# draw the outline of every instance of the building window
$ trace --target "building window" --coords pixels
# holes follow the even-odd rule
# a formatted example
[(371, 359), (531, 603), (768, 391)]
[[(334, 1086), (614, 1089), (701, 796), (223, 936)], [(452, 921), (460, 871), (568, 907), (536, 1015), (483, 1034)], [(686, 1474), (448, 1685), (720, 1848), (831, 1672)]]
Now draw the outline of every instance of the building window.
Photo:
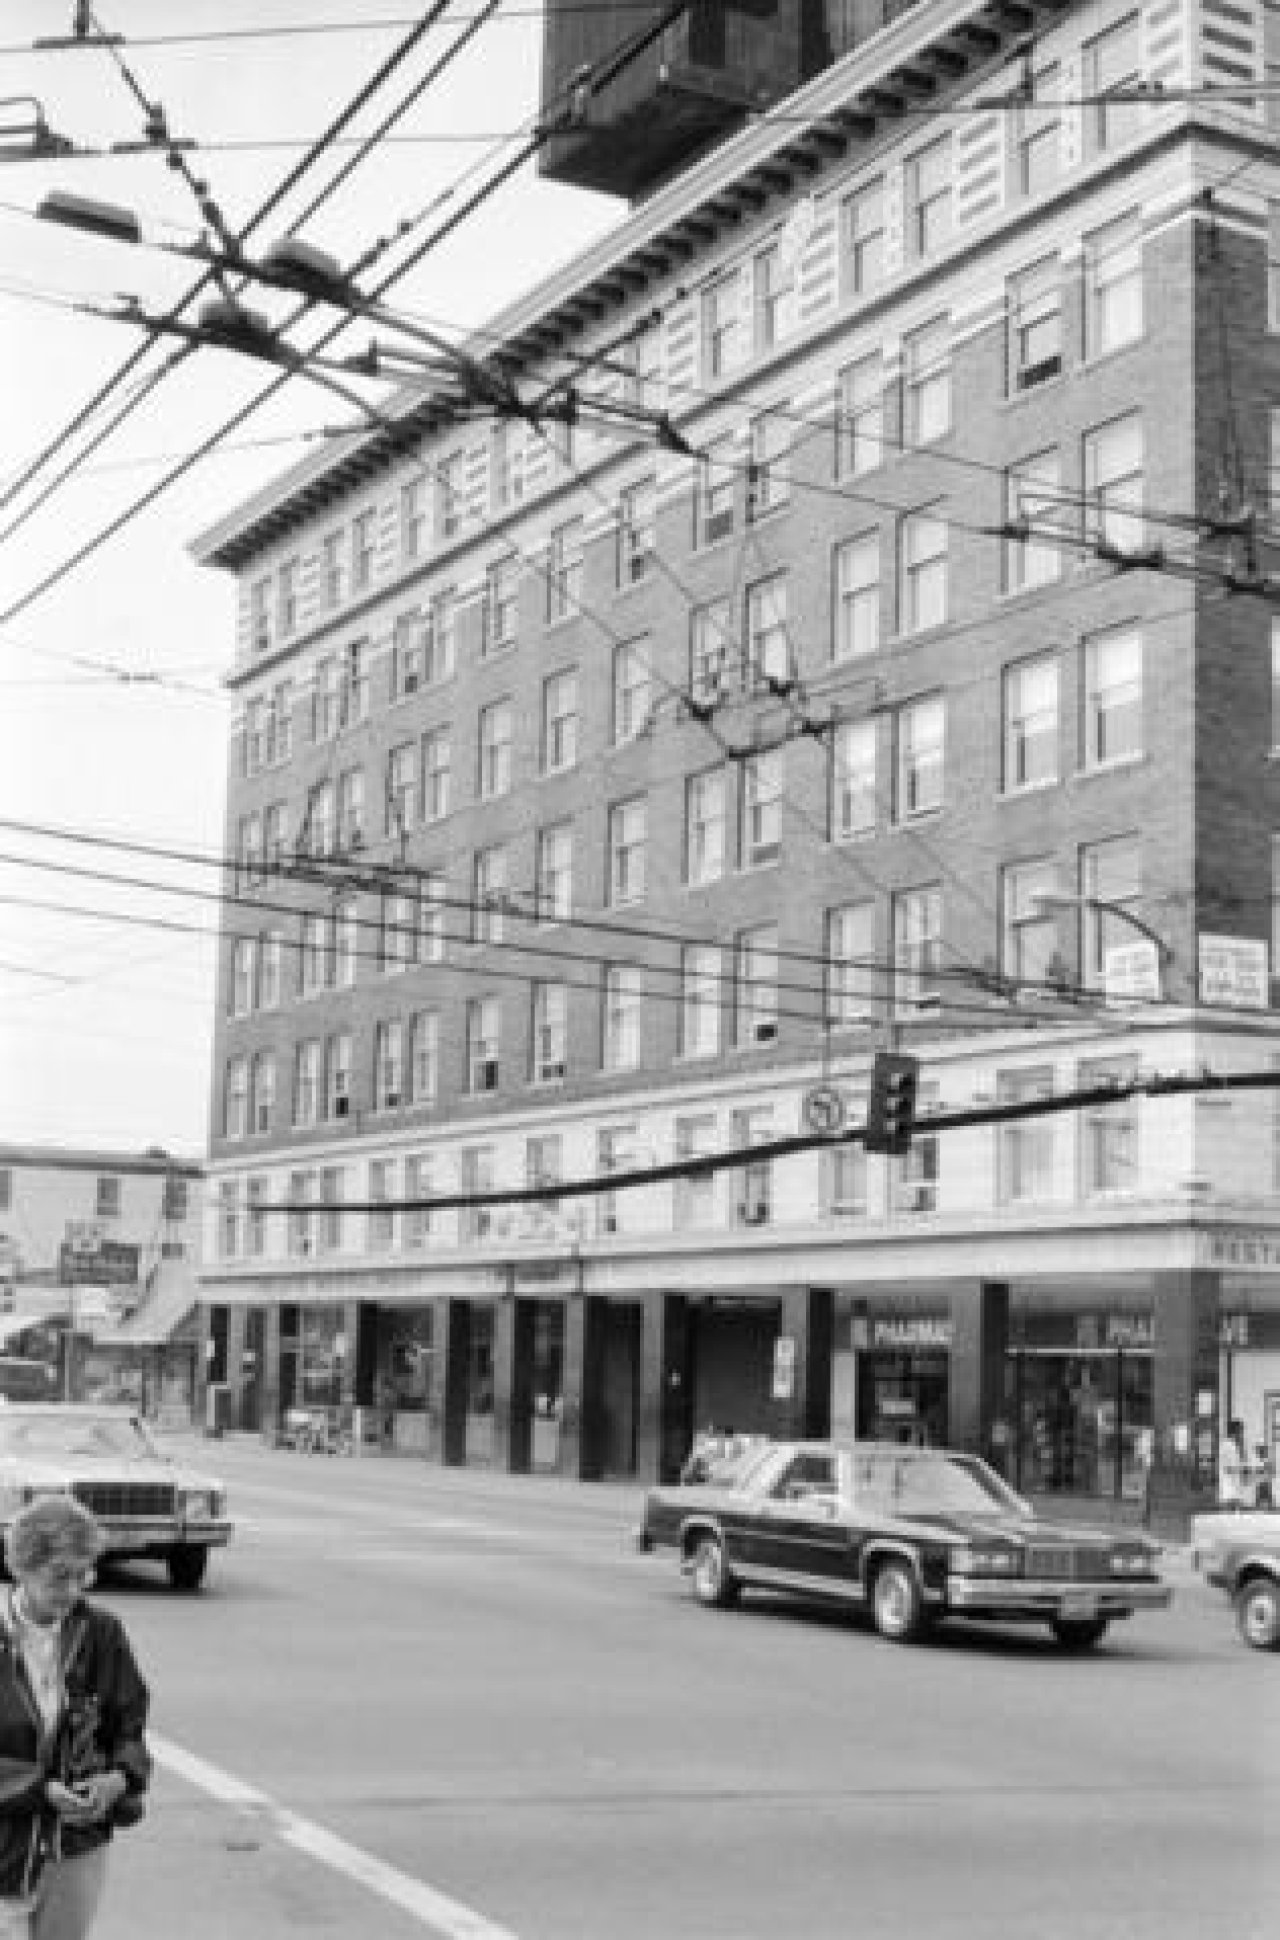
[(341, 1206), (344, 1195), (344, 1169), (336, 1165), (320, 1168), (319, 1177), (320, 1216), (319, 1223), (319, 1246), (321, 1251), (328, 1252), (339, 1251), (344, 1243)]
[(267, 711), (267, 700), (258, 696), (247, 703), (245, 714), (244, 741), (244, 760), (243, 767), (246, 778), (252, 778), (261, 772), (266, 763)]
[(231, 1259), (237, 1255), (239, 1248), (239, 1203), (237, 1182), (225, 1179), (218, 1184), (218, 1253), (220, 1258)]
[(945, 708), (941, 695), (933, 695), (910, 702), (899, 709), (896, 718), (896, 754), (895, 801), (897, 819), (902, 820), (939, 809), (943, 803)]
[[(495, 1156), (493, 1146), (465, 1146), (460, 1156), (460, 1183), (463, 1191), (478, 1200), (493, 1191), (495, 1186)], [(480, 1203), (463, 1207), (460, 1214), (460, 1238), (466, 1242), (481, 1241), (490, 1238), (494, 1225), (494, 1208), (489, 1204)]]
[[(1131, 1095), (1107, 1103), (1088, 1106), (1079, 1113), (1081, 1184), (1083, 1195), (1090, 1198), (1132, 1192), (1138, 1184), (1139, 1146), (1138, 1100)], [(1137, 1075), (1136, 1063), (1128, 1059), (1082, 1060), (1077, 1073), (1077, 1086), (1085, 1091), (1112, 1084), (1130, 1084)]]
[(1127, 835), (1085, 847), (1080, 851), (1081, 894), (1086, 900), (1082, 913), (1082, 970), (1086, 986), (1099, 989), (1104, 982), (1107, 951), (1133, 941), (1133, 929), (1119, 917), (1097, 907), (1098, 903), (1137, 908), (1142, 896), (1141, 849), (1138, 838)]
[(953, 225), (952, 138), (948, 133), (917, 153), (906, 164), (906, 217), (909, 255), (919, 260), (926, 259), (944, 247), (951, 238)]
[(923, 445), (944, 435), (951, 429), (951, 326), (949, 317), (943, 316), (904, 338), (904, 438), (909, 446)]
[(695, 499), (695, 543), (700, 546), (709, 546), (731, 535), (733, 530), (736, 482), (732, 439), (724, 436), (708, 445), (699, 461)]
[(485, 997), (469, 1001), (466, 1008), (466, 1079), (468, 1091), (474, 1094), (497, 1091), (499, 1082), (500, 1003), (496, 997)]
[(419, 477), (402, 484), (399, 499), (399, 533), (400, 555), (403, 563), (411, 563), (424, 555), (426, 547), (425, 481)]
[(423, 628), (423, 677), (425, 685), (439, 685), (452, 677), (455, 665), (455, 644), (456, 601), (453, 588), (445, 588), (433, 596), (426, 611)]
[(336, 807), (338, 848), (345, 854), (362, 846), (364, 839), (364, 775), (361, 769), (346, 770), (339, 776)]
[(406, 1249), (413, 1250), (429, 1245), (436, 1233), (435, 1214), (429, 1202), (433, 1189), (433, 1162), (429, 1155), (421, 1153), (407, 1155), (404, 1162), (404, 1195), (406, 1203), (402, 1226), (403, 1244)]
[(571, 824), (563, 823), (538, 831), (535, 861), (535, 889), (537, 920), (542, 924), (562, 923), (572, 919), (572, 877), (573, 833)]
[(742, 362), (744, 327), (740, 274), (736, 269), (718, 278), (704, 291), (702, 301), (703, 365), (705, 376), (713, 380), (731, 373)]
[(238, 938), (233, 946), (231, 1014), (241, 1018), (251, 1013), (254, 1003), (257, 948), (256, 940), (251, 938)]
[(285, 680), (277, 683), (272, 692), (267, 727), (267, 761), (274, 765), (289, 762), (293, 751), (293, 684), (291, 680)]
[(608, 1072), (638, 1069), (641, 1054), (640, 1033), (644, 997), (642, 972), (636, 965), (615, 965), (606, 967), (604, 983), (603, 1067)]
[(351, 1114), (351, 1072), (352, 1040), (349, 1033), (343, 1032), (329, 1037), (326, 1046), (326, 1117), (330, 1120), (344, 1119)]
[(299, 596), (300, 561), (296, 556), (283, 562), (279, 570), (277, 594), (277, 625), (281, 638), (290, 638), (297, 629), (300, 615)]
[(900, 554), (899, 577), (899, 627), (904, 634), (914, 633), (943, 623), (947, 616), (948, 580), (948, 525), (934, 511), (921, 511), (902, 518), (899, 530)]
[(845, 290), (849, 297), (864, 298), (879, 289), (885, 280), (884, 263), (885, 216), (883, 180), (876, 179), (851, 194), (845, 201), (843, 222), (844, 240)]
[(533, 1221), (541, 1236), (555, 1231), (554, 1220), (559, 1211), (559, 1201), (552, 1190), (561, 1183), (564, 1175), (563, 1142), (560, 1134), (541, 1134), (527, 1139), (525, 1149), (525, 1180), (527, 1187), (548, 1194), (538, 1202), (527, 1207), (525, 1217)]
[(368, 1197), (374, 1206), (367, 1214), (366, 1240), (371, 1251), (390, 1251), (395, 1245), (395, 1209), (387, 1203), (395, 1194), (395, 1162), (390, 1160), (371, 1160), (368, 1171)]
[(938, 975), (941, 965), (942, 933), (942, 895), (939, 885), (928, 885), (896, 894), (892, 901), (894, 1009), (899, 1013), (909, 1015), (937, 1004), (940, 995)]
[(832, 764), (831, 827), (833, 840), (842, 841), (875, 832), (877, 817), (877, 793), (876, 770), (877, 739), (876, 720), (872, 719), (838, 723), (832, 742)]
[(747, 517), (749, 523), (758, 522), (787, 504), (790, 498), (790, 466), (791, 428), (785, 406), (776, 405), (752, 419), (749, 429), (749, 448), (747, 482)]
[(551, 534), (548, 551), (547, 584), (547, 619), (550, 624), (576, 616), (580, 610), (583, 585), (583, 541), (582, 520), (575, 519), (556, 528)]
[(629, 402), (641, 408), (656, 409), (660, 407), (662, 395), (662, 326), (660, 322), (652, 322), (635, 330), (630, 347), (628, 379), (625, 388)]
[(778, 861), (781, 850), (783, 786), (783, 751), (777, 748), (745, 757), (742, 762), (741, 863), (742, 868), (754, 868)]
[(12, 1168), (5, 1167), (0, 1169), (0, 1212), (7, 1213), (11, 1212), (14, 1204), (13, 1181), (13, 1173)]
[(791, 659), (788, 629), (788, 582), (786, 573), (776, 573), (748, 587), (746, 598), (746, 653), (748, 678), (757, 687), (787, 683), (791, 672)]
[[(635, 1163), (634, 1154), (635, 1127), (629, 1125), (603, 1128), (597, 1132), (597, 1176), (605, 1177), (631, 1169)], [(601, 1236), (610, 1236), (622, 1231), (625, 1196), (609, 1190), (596, 1195), (596, 1231)]]
[[(236, 1056), (229, 1060), (226, 1071), (224, 1118), (224, 1135), (230, 1139), (244, 1138), (248, 1130), (249, 1088), (249, 1062), (245, 1056)], [(116, 1195), (115, 1212), (118, 1214), (119, 1182), (99, 1179), (97, 1215), (104, 1218), (102, 1206), (105, 1187), (113, 1187)]]
[(478, 944), (501, 944), (504, 934), (503, 914), (507, 889), (507, 854), (504, 846), (495, 846), (476, 852), (473, 866), (473, 890), (471, 920), (471, 942)]
[(647, 577), (652, 567), (656, 548), (656, 484), (650, 477), (621, 491), (619, 499), (617, 534), (618, 543), (617, 582), (622, 589)]
[(525, 497), (525, 430), (523, 424), (500, 420), (493, 428), (491, 448), (491, 496), (495, 511), (506, 511), (520, 504)]
[(766, 353), (790, 336), (798, 322), (795, 256), (785, 255), (780, 241), (774, 241), (756, 254), (753, 266), (754, 303), (754, 339), (757, 352)]
[(738, 934), (735, 945), (734, 1004), (735, 1042), (738, 1048), (748, 1048), (774, 1042), (778, 1034), (778, 934), (776, 924), (753, 927)]
[(1110, 101), (1106, 98), (1120, 90), (1138, 90), (1142, 84), (1139, 21), (1136, 13), (1119, 22), (1083, 46), (1083, 94), (1092, 103), (1088, 111), (1088, 146), (1095, 155), (1110, 151), (1133, 139), (1141, 129), (1141, 104), (1134, 100)]
[(1141, 338), (1144, 328), (1144, 304), (1141, 221), (1136, 213), (1125, 216), (1084, 237), (1085, 350), (1089, 358), (1101, 357)]
[(1142, 634), (1138, 628), (1124, 626), (1095, 636), (1084, 643), (1083, 750), (1085, 769), (1093, 769), (1139, 756), (1143, 746), (1143, 663)]
[(260, 1175), (248, 1179), (246, 1183), (246, 1215), (245, 1242), (246, 1254), (252, 1258), (263, 1258), (267, 1250), (267, 1219), (263, 1204), (267, 1196), (268, 1181)]
[(1269, 200), (1266, 205), (1267, 213), (1266, 286), (1267, 302), (1266, 307), (1268, 332), (1280, 332), (1280, 201)]
[(438, 461), (435, 468), (435, 527), (440, 539), (446, 541), (460, 535), (464, 520), (463, 470), (464, 454), (460, 451), (454, 451)]
[(829, 1216), (848, 1218), (866, 1217), (869, 1209), (867, 1157), (861, 1146), (837, 1145), (824, 1150), (821, 1155), (820, 1186), (822, 1209)]
[[(895, 1212), (915, 1214), (936, 1212), (938, 1205), (938, 1193), (940, 1173), (940, 1140), (937, 1134), (917, 1133), (907, 1154), (897, 1160), (890, 1175), (893, 1208)], [(927, 1109), (933, 1103), (922, 1094), (921, 1105)]]
[(1005, 669), (1003, 680), (1003, 789), (1007, 792), (1054, 783), (1058, 778), (1059, 713), (1059, 672), (1056, 657), (1048, 655), (1025, 660)]
[(357, 904), (355, 898), (344, 898), (335, 905), (333, 916), (333, 949), (334, 983), (339, 988), (348, 989), (355, 986), (357, 975), (358, 937), (358, 919)]
[(434, 1011), (419, 1011), (412, 1017), (410, 1027), (410, 1102), (416, 1105), (432, 1103), (437, 1099), (439, 1084), (440, 1026), (439, 1014)]
[(515, 554), (510, 554), (490, 563), (486, 571), (483, 617), (482, 651), (487, 654), (502, 650), (515, 644), (518, 607), (518, 586), (519, 562)]
[(290, 1257), (311, 1256), (315, 1243), (313, 1225), (315, 1214), (305, 1209), (308, 1201), (314, 1199), (317, 1181), (314, 1171), (296, 1171), (289, 1173), (287, 1195), (291, 1210), (288, 1215), (287, 1244)]
[(1004, 581), (1007, 592), (1023, 592), (1055, 581), (1061, 571), (1064, 506), (1061, 491), (1059, 454), (1048, 450), (1028, 458), (1006, 472), (1004, 482), (1005, 518)]
[(690, 695), (699, 706), (713, 706), (722, 696), (724, 688), (724, 672), (731, 645), (729, 629), (729, 601), (722, 598), (694, 610), (691, 616), (690, 641)]
[(682, 945), (681, 956), (680, 1018), (680, 1053), (686, 1057), (705, 1057), (714, 1055), (719, 1051), (721, 954), (718, 946), (703, 944)]
[(314, 672), (312, 703), (313, 741), (320, 743), (336, 738), (340, 723), (341, 677), (337, 657), (327, 654), (317, 661)]
[(390, 750), (387, 762), (385, 827), (388, 834), (403, 836), (414, 827), (418, 784), (417, 769), (417, 748), (413, 742), (406, 742)]
[(345, 584), (343, 554), (344, 535), (339, 531), (325, 535), (322, 541), (320, 574), (322, 603), (325, 610), (331, 611), (341, 604), (345, 593)]
[(1007, 287), (1008, 344), (1007, 349), (1008, 387), (1011, 394), (1026, 391), (1057, 376), (1062, 370), (1062, 324), (1061, 267), (1057, 256), (1042, 259), (1009, 279)]
[(559, 773), (572, 768), (577, 762), (578, 728), (578, 698), (576, 670), (567, 669), (548, 676), (543, 683), (541, 746), (543, 774)]
[(509, 700), (500, 700), (482, 708), (479, 715), (477, 789), (481, 801), (497, 799), (510, 791), (512, 780), (512, 746), (513, 724), (512, 708)]
[(319, 1121), (320, 1103), (321, 1048), (319, 1040), (305, 1040), (298, 1043), (295, 1049), (294, 1070), (294, 1126), (300, 1128), (313, 1126)]
[(1060, 109), (1058, 105), (1060, 70), (1055, 62), (1032, 72), (1032, 100), (1019, 106), (1014, 117), (1014, 134), (1018, 187), (1023, 198), (1035, 198), (1047, 192), (1057, 180), (1060, 164)]
[[(673, 1225), (678, 1231), (705, 1230), (713, 1224), (715, 1211), (715, 1173), (708, 1167), (675, 1178), (673, 1197)], [(716, 1119), (711, 1115), (678, 1118), (675, 1122), (675, 1158), (680, 1164), (690, 1164), (714, 1154), (716, 1141)]]
[(424, 964), (438, 963), (444, 960), (445, 932), (446, 883), (441, 871), (424, 871), (420, 879), (419, 918), (419, 961)]
[(1280, 963), (1280, 835), (1273, 834), (1271, 838), (1271, 962), (1274, 974)]
[(833, 660), (843, 662), (875, 652), (880, 644), (880, 542), (878, 531), (871, 531), (839, 544), (835, 556)]
[(251, 650), (255, 655), (269, 652), (272, 643), (270, 606), (272, 589), (270, 579), (261, 579), (250, 586), (250, 638)]
[(1144, 492), (1144, 440), (1141, 414), (1132, 413), (1084, 435), (1085, 519), (1086, 537), (1098, 547), (1127, 554), (1142, 550), (1145, 524), (1141, 516)]
[(647, 828), (647, 802), (642, 796), (615, 805), (608, 814), (608, 898), (611, 908), (642, 901), (645, 891), (645, 871)]
[(840, 373), (839, 382), (837, 427), (838, 434), (837, 471), (840, 476), (856, 477), (876, 469), (886, 457), (883, 360), (879, 351), (859, 358)]
[(417, 910), (415, 896), (403, 891), (383, 892), (381, 931), (381, 967), (387, 975), (402, 973), (412, 967), (415, 960), (417, 936)]
[(324, 913), (304, 913), (301, 921), (300, 954), (300, 993), (303, 998), (316, 995), (325, 988), (328, 976), (329, 936), (327, 919)]
[(1271, 721), (1270, 738), (1272, 753), (1280, 749), (1280, 616), (1272, 617), (1270, 642), (1271, 648)]
[(841, 1030), (867, 1023), (878, 1014), (877, 993), (881, 986), (875, 951), (875, 902), (866, 900), (830, 909), (825, 918), (826, 1027)]
[(367, 644), (362, 640), (349, 643), (343, 656), (341, 680), (340, 725), (346, 727), (368, 720), (370, 699)]
[(273, 1010), (279, 1007), (282, 992), (283, 936), (278, 930), (266, 933), (262, 940), (259, 974), (259, 1005), (263, 1010)]
[[(736, 1226), (758, 1227), (769, 1223), (772, 1216), (772, 1162), (766, 1158), (751, 1158), (732, 1172), (731, 1181), (734, 1192), (733, 1219)], [(736, 1150), (749, 1151), (752, 1147), (767, 1143), (772, 1137), (772, 1116), (768, 1107), (733, 1111), (730, 1120), (730, 1144)]]
[(384, 1111), (400, 1108), (405, 1099), (404, 1068), (404, 1030), (401, 1022), (393, 1020), (380, 1022), (375, 1027), (375, 1067), (374, 1098), (375, 1110)]
[(650, 713), (652, 678), (649, 658), (650, 647), (647, 640), (624, 642), (615, 648), (613, 656), (613, 707), (612, 736), (614, 745), (619, 746), (634, 739), (648, 724)]
[(271, 1131), (274, 1118), (276, 1065), (274, 1055), (268, 1052), (260, 1052), (254, 1056), (251, 1069), (250, 1128), (254, 1134), (264, 1134)]
[(263, 822), (262, 838), (264, 867), (279, 869), (285, 860), (288, 847), (287, 828), (287, 810), (284, 803), (275, 803), (267, 808)]
[(448, 727), (440, 726), (425, 731), (422, 740), (423, 821), (429, 825), (443, 820), (451, 810), (451, 739)]
[(566, 1075), (567, 1057), (568, 986), (560, 982), (535, 983), (533, 994), (531, 1078), (536, 1083), (550, 1083), (562, 1081)]
[(701, 887), (720, 879), (724, 873), (726, 829), (725, 773), (723, 769), (717, 768), (687, 777), (685, 784), (684, 880), (688, 887)]
[(1045, 990), (1057, 955), (1057, 915), (1053, 908), (1040, 902), (1040, 897), (1057, 889), (1057, 873), (1051, 858), (1039, 858), (1007, 865), (1001, 872), (1001, 974), (1014, 985)]
[(351, 582), (353, 593), (367, 590), (373, 583), (376, 540), (376, 511), (368, 508), (356, 516), (352, 523), (351, 542)]
[(263, 828), (261, 815), (255, 814), (241, 818), (238, 826), (236, 850), (237, 860), (237, 886), (250, 887), (264, 877)]
[(424, 659), (425, 625), (421, 611), (414, 609), (398, 616), (394, 622), (391, 675), (391, 699), (395, 701), (417, 692), (425, 683)]

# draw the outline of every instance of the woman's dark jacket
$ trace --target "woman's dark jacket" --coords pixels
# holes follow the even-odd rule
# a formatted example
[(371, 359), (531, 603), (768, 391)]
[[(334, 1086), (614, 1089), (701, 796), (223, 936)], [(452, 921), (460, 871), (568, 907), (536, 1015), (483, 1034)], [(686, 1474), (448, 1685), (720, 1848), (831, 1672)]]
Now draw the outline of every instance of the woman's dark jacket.
[[(77, 1854), (107, 1842), (116, 1826), (134, 1824), (141, 1816), (152, 1763), (144, 1741), (149, 1695), (122, 1625), (111, 1612), (79, 1598), (62, 1624), (61, 1641), (65, 1705), (55, 1743), (43, 1746), (39, 1711), (28, 1682), (5, 1591), (0, 1591), (0, 1900), (30, 1892), (46, 1859)], [(109, 1768), (121, 1771), (129, 1787), (108, 1817), (89, 1825), (66, 1825), (45, 1802), (44, 1787), (50, 1777), (71, 1785)]]

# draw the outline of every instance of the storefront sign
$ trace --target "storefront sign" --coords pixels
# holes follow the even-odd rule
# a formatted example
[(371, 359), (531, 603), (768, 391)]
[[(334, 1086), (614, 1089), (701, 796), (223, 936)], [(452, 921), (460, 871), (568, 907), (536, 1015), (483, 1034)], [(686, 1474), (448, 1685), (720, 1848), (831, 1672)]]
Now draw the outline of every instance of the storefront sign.
[(1107, 1004), (1121, 1004), (1138, 1001), (1158, 1001), (1161, 996), (1160, 958), (1156, 943), (1142, 939), (1106, 949), (1104, 957), (1104, 993)]
[(65, 1241), (60, 1249), (58, 1279), (62, 1285), (83, 1284), (124, 1285), (135, 1283), (138, 1279), (140, 1251), (139, 1246), (101, 1240), (93, 1250)]
[(794, 1396), (796, 1345), (794, 1337), (781, 1335), (774, 1341), (773, 1369), (771, 1393), (774, 1400), (789, 1400)]
[(874, 1349), (907, 1351), (917, 1349), (949, 1349), (953, 1339), (953, 1325), (949, 1315), (916, 1315), (908, 1316), (873, 1318), (870, 1323), (870, 1346)]
[(1269, 1232), (1236, 1233), (1212, 1232), (1201, 1236), (1200, 1249), (1206, 1256), (1201, 1263), (1211, 1266), (1231, 1267), (1236, 1270), (1273, 1271), (1280, 1268), (1280, 1234)]
[(1201, 934), (1198, 940), (1200, 1002), (1205, 1004), (1262, 1010), (1268, 1007), (1269, 966), (1267, 944), (1259, 940)]

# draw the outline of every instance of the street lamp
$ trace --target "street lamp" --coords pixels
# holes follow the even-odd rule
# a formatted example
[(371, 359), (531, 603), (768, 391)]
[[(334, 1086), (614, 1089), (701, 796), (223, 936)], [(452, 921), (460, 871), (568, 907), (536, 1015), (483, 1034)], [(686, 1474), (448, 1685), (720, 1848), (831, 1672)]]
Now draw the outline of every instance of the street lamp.
[(1153, 947), (1155, 954), (1156, 998), (1163, 998), (1165, 969), (1174, 961), (1174, 952), (1166, 940), (1151, 926), (1122, 903), (1105, 898), (1053, 889), (1043, 889), (1032, 893), (1029, 900), (1039, 912), (1060, 909), (1092, 910), (1126, 924)]

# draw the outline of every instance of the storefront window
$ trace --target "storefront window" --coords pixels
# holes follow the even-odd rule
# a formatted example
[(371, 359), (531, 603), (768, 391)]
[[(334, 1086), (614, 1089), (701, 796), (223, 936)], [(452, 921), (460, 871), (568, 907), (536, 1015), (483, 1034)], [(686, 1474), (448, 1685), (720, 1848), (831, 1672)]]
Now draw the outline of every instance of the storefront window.
[(1152, 1435), (1152, 1365), (1149, 1353), (1102, 1351), (1088, 1354), (1020, 1353), (1010, 1357), (1016, 1434), (1014, 1481), (1029, 1494), (1060, 1494), (1141, 1502), (1144, 1498)]
[(301, 1314), (300, 1395), (301, 1406), (312, 1408), (338, 1408), (342, 1398), (342, 1370), (345, 1339), (342, 1329), (342, 1312), (338, 1307), (304, 1309)]
[(561, 1301), (543, 1301), (536, 1304), (534, 1324), (532, 1383), (533, 1405), (531, 1463), (533, 1470), (554, 1472), (558, 1466), (560, 1427), (563, 1403), (564, 1309)]

